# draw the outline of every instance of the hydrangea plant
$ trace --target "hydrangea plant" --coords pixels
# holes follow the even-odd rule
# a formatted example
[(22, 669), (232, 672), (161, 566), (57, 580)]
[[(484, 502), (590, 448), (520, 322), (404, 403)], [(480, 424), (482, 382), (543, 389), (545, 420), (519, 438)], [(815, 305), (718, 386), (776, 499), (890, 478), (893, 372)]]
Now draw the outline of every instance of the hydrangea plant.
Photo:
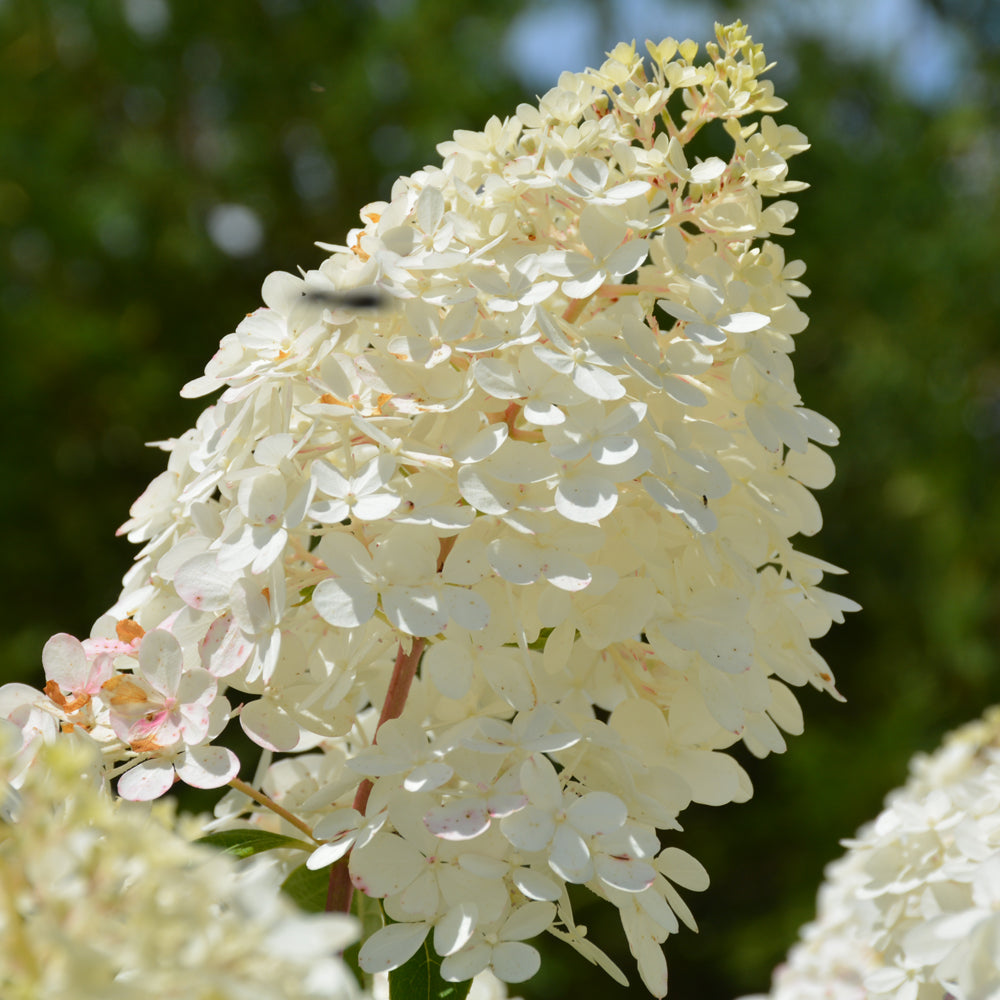
[[(170, 458), (120, 530), (142, 547), (117, 602), (84, 640), (58, 634), (44, 647), (45, 691), (11, 684), (0, 690), (0, 712), (21, 727), (20, 769), (62, 729), (98, 745), (105, 777), (124, 799), (154, 800), (180, 781), (201, 788), (227, 787), (211, 831), (290, 835), (309, 857), (296, 879), (321, 878), (327, 909), (349, 911), (353, 893), (380, 900), (385, 924), (367, 931), (358, 962), (368, 974), (398, 969), (431, 954), (444, 981), (466, 982), (487, 968), (508, 983), (531, 978), (540, 963), (531, 939), (548, 930), (624, 983), (623, 974), (575, 922), (568, 886), (584, 886), (617, 910), (644, 984), (655, 997), (667, 993), (666, 937), (696, 922), (678, 890), (706, 889), (708, 874), (678, 843), (681, 813), (692, 801), (717, 806), (750, 798), (750, 780), (727, 749), (740, 741), (758, 757), (781, 750), (803, 722), (792, 688), (808, 684), (837, 696), (830, 670), (810, 644), (855, 604), (819, 586), (837, 568), (794, 549), (794, 536), (815, 534), (822, 520), (812, 492), (830, 483), (836, 427), (801, 403), (789, 357), (808, 320), (800, 308), (803, 266), (778, 245), (796, 212), (787, 160), (808, 147), (803, 133), (770, 117), (781, 110), (763, 52), (740, 23), (718, 28), (701, 61), (694, 41), (618, 45), (599, 69), (565, 74), (539, 102), (439, 145), (442, 161), (395, 182), (389, 200), (364, 207), (359, 226), (315, 270), (267, 276), (262, 307), (246, 316), (183, 395), (221, 394), (182, 436), (159, 444)], [(259, 752), (240, 760), (228, 743), (235, 722)]]
[(221, 852), (189, 842), (164, 802), (154, 810), (123, 802), (113, 803), (92, 778), (94, 749), (70, 738), (44, 747), (15, 794), (10, 788), (12, 724), (0, 722), (0, 787), (5, 788), (0, 840), (0, 994), (7, 1000), (133, 1000), (138, 996), (177, 1000), (352, 1000), (357, 992), (351, 972), (335, 954), (356, 937), (356, 921), (339, 914), (305, 914), (279, 892), (280, 874), (262, 858), (249, 870)]
[(887, 798), (883, 812), (844, 843), (846, 854), (828, 867), (815, 921), (803, 928), (802, 938), (775, 974), (770, 997), (774, 1000), (989, 1000), (1000, 996), (1000, 708), (994, 708), (981, 720), (956, 731), (934, 755), (918, 755), (911, 763), (909, 780)]

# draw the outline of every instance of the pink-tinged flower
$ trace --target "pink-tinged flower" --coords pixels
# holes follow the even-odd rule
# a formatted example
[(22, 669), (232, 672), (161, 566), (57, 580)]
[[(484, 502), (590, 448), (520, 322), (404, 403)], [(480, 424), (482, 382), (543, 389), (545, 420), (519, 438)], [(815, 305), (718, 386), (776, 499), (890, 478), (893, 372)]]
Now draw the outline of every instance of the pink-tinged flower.
[(192, 747), (146, 759), (128, 769), (118, 780), (117, 787), (118, 794), (123, 798), (134, 801), (145, 801), (157, 798), (170, 790), (176, 778), (193, 787), (207, 789), (219, 788), (234, 779), (239, 771), (239, 761), (235, 754), (227, 748), (209, 745)]
[(207, 737), (212, 719), (211, 708), (217, 698), (217, 684), (214, 677), (201, 667), (185, 671), (180, 645), (175, 637), (160, 629), (146, 634), (140, 645), (135, 675), (118, 674), (103, 685), (109, 700), (111, 724), (118, 738), (138, 752), (172, 749), (178, 744), (197, 745)]
[(180, 645), (174, 636), (162, 629), (146, 633), (140, 644), (135, 674), (115, 674), (102, 686), (109, 708), (110, 725), (120, 740), (136, 753), (151, 756), (128, 770), (119, 780), (118, 789), (122, 797), (134, 799), (156, 798), (171, 787), (175, 774), (183, 781), (196, 787), (213, 788), (226, 783), (239, 772), (239, 763), (233, 752), (221, 747), (204, 746), (211, 732), (221, 729), (228, 714), (228, 704), (218, 697), (216, 679), (203, 668), (185, 669)]
[[(92, 646), (90, 656), (86, 646), (74, 637), (65, 633), (60, 633), (50, 638), (43, 649), (42, 660), (47, 682), (44, 690), (60, 707), (66, 714), (85, 726), (94, 724), (91, 701), (99, 692), (106, 681), (110, 679), (114, 671), (112, 651), (95, 651)], [(131, 651), (132, 645), (123, 643), (116, 643), (121, 649)]]

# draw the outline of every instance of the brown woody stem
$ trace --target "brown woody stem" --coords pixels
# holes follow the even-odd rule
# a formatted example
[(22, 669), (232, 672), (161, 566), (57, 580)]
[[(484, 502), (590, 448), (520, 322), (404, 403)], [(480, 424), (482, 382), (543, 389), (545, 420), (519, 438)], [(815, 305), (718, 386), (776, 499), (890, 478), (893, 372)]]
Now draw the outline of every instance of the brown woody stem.
[[(376, 729), (374, 743), (378, 738), (378, 731), (386, 721), (397, 718), (402, 714), (426, 641), (422, 638), (415, 638), (408, 653), (400, 642), (395, 664)], [(353, 888), (350, 880), (349, 867), (349, 853), (332, 865), (326, 903), (326, 911), (349, 913)], [(366, 777), (359, 786), (353, 804), (355, 809), (364, 816), (373, 783)]]

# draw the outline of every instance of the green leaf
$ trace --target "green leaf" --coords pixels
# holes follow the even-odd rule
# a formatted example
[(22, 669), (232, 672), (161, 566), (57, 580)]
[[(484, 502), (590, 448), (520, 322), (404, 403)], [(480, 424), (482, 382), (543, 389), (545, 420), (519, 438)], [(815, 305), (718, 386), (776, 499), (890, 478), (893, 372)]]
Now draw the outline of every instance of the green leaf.
[(285, 878), (281, 888), (303, 911), (317, 913), (325, 911), (330, 875), (329, 867), (313, 870), (308, 869), (304, 863), (296, 868)]
[(465, 1000), (471, 987), (472, 980), (457, 983), (447, 982), (440, 977), (441, 958), (434, 952), (429, 936), (415, 955), (403, 965), (389, 973), (389, 984), (390, 1000)]
[(292, 848), (311, 851), (314, 846), (300, 839), (260, 830), (241, 829), (218, 832), (200, 838), (195, 842), (212, 846), (240, 858), (244, 858), (267, 851), (282, 848)]

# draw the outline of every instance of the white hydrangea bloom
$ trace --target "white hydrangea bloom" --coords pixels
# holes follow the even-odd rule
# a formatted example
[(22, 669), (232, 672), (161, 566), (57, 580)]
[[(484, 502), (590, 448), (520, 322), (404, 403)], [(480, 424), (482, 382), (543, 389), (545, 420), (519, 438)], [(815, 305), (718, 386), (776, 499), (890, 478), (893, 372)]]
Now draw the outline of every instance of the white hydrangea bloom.
[[(248, 996), (271, 1000), (354, 1000), (360, 996), (356, 981), (336, 954), (357, 936), (356, 921), (341, 914), (304, 914), (280, 893), (277, 875), (266, 862), (243, 866), (213, 849), (194, 845), (170, 826), (169, 810), (158, 806), (156, 811), (112, 801), (88, 772), (95, 768), (91, 749), (69, 739), (45, 748), (0, 821), (0, 988), (9, 1000), (129, 1000), (139, 995), (172, 1000), (240, 1000)], [(0, 781), (6, 787), (12, 757), (5, 752), (0, 763)], [(5, 721), (0, 736), (16, 745), (19, 734)]]
[(954, 732), (934, 755), (914, 758), (908, 783), (889, 795), (881, 815), (844, 843), (847, 853), (829, 866), (820, 892), (817, 919), (802, 930), (802, 938), (776, 972), (770, 998), (780, 1000), (995, 1000), (1000, 996), (1000, 709), (994, 708), (981, 720)]
[[(811, 684), (836, 696), (830, 671), (809, 643), (856, 605), (819, 587), (833, 566), (796, 552), (791, 539), (821, 527), (812, 492), (830, 482), (837, 429), (800, 402), (789, 356), (807, 321), (797, 304), (802, 270), (770, 237), (791, 232), (787, 159), (807, 147), (802, 134), (769, 118), (784, 106), (764, 80), (765, 56), (739, 23), (719, 29), (700, 64), (694, 42), (648, 44), (651, 64), (623, 43), (598, 70), (564, 74), (539, 103), (441, 144), (442, 162), (400, 180), (316, 270), (267, 277), (261, 307), (239, 324), (184, 395), (222, 394), (181, 438), (164, 443), (169, 465), (136, 503), (122, 531), (143, 547), (115, 605), (83, 643), (63, 635), (47, 646), (45, 695), (17, 685), (0, 690), (0, 711), (26, 734), (22, 765), (59, 727), (92, 737), (124, 797), (153, 799), (178, 779), (203, 788), (233, 783), (240, 763), (225, 745), (225, 725), (235, 717), (263, 755), (244, 769), (286, 819), (227, 792), (216, 824), (293, 825), (322, 841), (311, 866), (332, 865), (330, 901), (348, 907), (352, 880), (396, 921), (368, 939), (360, 959), (371, 973), (401, 965), (429, 936), (455, 979), (485, 968), (517, 982), (537, 961), (527, 938), (548, 929), (624, 980), (573, 920), (566, 883), (583, 884), (619, 910), (645, 986), (658, 997), (668, 989), (662, 942), (693, 918), (672, 883), (697, 891), (708, 884), (702, 866), (656, 832), (680, 830), (678, 816), (691, 801), (718, 805), (750, 797), (750, 781), (726, 749), (741, 739), (757, 756), (780, 750), (803, 723), (791, 687)], [(699, 161), (685, 147), (705, 127), (731, 152)], [(272, 752), (300, 754), (270, 765)]]

